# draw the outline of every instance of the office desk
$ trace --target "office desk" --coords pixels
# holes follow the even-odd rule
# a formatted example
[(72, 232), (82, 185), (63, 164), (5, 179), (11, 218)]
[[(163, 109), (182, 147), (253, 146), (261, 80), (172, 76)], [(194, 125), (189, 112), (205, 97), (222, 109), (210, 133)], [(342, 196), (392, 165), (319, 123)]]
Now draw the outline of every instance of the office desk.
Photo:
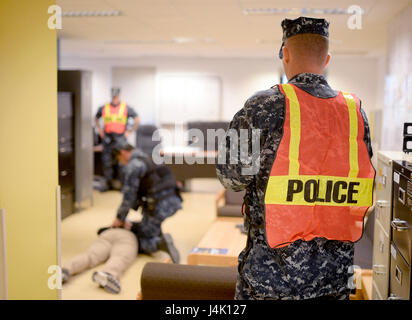
[(177, 180), (183, 183), (187, 180), (194, 178), (217, 178), (216, 172), (217, 152), (215, 151), (198, 151), (188, 147), (180, 150), (161, 150), (160, 155), (165, 159), (165, 163), (175, 176)]
[[(183, 163), (179, 163), (175, 161), (176, 157), (175, 155), (171, 156), (172, 162), (166, 164), (173, 173), (178, 181), (183, 181), (194, 178), (217, 178), (216, 171), (216, 166), (215, 162), (208, 163), (208, 159), (215, 159), (208, 155), (204, 154), (202, 155), (191, 155), (184, 159)], [(190, 163), (186, 162), (186, 158), (190, 160)]]
[(236, 226), (243, 223), (243, 218), (223, 217), (218, 217), (196, 247), (194, 247), (188, 257), (188, 265), (204, 265), (227, 266), (237, 266), (238, 262), (238, 256), (243, 249), (245, 249), (247, 236), (240, 231)]

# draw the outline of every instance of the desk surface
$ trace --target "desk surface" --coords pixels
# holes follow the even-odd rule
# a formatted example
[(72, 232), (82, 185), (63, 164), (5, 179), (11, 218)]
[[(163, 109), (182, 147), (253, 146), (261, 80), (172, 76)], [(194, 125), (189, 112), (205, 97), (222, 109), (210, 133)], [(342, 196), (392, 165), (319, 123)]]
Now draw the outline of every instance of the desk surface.
[(193, 248), (188, 257), (188, 264), (193, 265), (204, 265), (227, 266), (237, 266), (238, 262), (238, 256), (246, 245), (247, 236), (241, 232), (237, 225), (243, 224), (243, 218), (223, 217), (218, 217), (197, 246)]
[(218, 153), (217, 151), (207, 151), (201, 150), (194, 148), (186, 147), (188, 148), (174, 149), (163, 149), (159, 151), (160, 155), (165, 157), (166, 158), (184, 157), (185, 158), (206, 158), (214, 159), (217, 157)]

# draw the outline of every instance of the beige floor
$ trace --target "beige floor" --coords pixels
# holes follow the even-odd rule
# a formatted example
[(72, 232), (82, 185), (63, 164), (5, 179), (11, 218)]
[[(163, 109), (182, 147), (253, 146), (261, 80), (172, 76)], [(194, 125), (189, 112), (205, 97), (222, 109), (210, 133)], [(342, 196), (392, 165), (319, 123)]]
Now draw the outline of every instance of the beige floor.
[[(221, 188), (217, 180), (211, 179), (192, 180), (190, 185), (192, 192), (183, 193), (183, 209), (164, 222), (163, 231), (171, 234), (181, 255), (181, 263), (186, 263), (189, 252), (200, 240), (215, 219), (215, 198), (217, 193)], [(115, 217), (116, 210), (121, 200), (121, 193), (113, 191), (102, 194), (98, 192), (94, 193), (94, 203), (93, 207), (74, 214), (63, 220), (62, 225), (62, 263), (77, 254), (85, 251), (88, 247), (97, 237), (96, 232), (98, 228), (109, 225)], [(69, 282), (63, 286), (62, 299), (85, 299), (89, 300), (96, 299), (136, 299), (137, 294), (140, 290), (140, 275), (145, 264), (150, 261), (159, 261), (165, 256), (159, 252), (156, 256), (139, 255), (133, 264), (125, 273), (121, 279), (121, 292), (117, 295), (107, 293), (91, 281), (92, 272), (99, 269), (98, 267), (71, 278)], [(138, 220), (141, 215), (132, 210), (128, 218)]]

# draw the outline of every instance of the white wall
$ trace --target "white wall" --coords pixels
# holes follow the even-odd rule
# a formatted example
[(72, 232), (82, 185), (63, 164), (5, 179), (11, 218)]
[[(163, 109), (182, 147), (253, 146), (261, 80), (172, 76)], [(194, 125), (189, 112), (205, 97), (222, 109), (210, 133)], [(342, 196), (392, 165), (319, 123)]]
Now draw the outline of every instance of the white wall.
[(367, 57), (345, 56), (333, 56), (328, 69), (328, 81), (331, 86), (340, 90), (355, 93), (361, 99), (362, 107), (365, 111), (368, 117), (372, 140), (372, 146), (375, 155), (380, 148), (380, 132), (381, 128), (380, 119), (376, 112), (383, 109), (383, 88), (385, 68), (385, 61), (384, 57)]
[(392, 35), (389, 38), (387, 72), (385, 91), (385, 102), (383, 115), (382, 148), (386, 150), (391, 150), (402, 151), (402, 144), (403, 122), (412, 122), (412, 5), (392, 20), (389, 26), (388, 32)]
[[(61, 69), (84, 69), (93, 71), (93, 107), (94, 111), (109, 100), (111, 84), (111, 73), (112, 67), (155, 67), (157, 80), (163, 75), (173, 73), (205, 74), (219, 76), (222, 82), (222, 120), (230, 120), (233, 116), (244, 104), (247, 98), (257, 91), (265, 89), (279, 82), (279, 76), (281, 68), (280, 59), (263, 59), (255, 58), (247, 59), (235, 58), (231, 59), (225, 58), (187, 58), (169, 57), (121, 58), (99, 58), (95, 59), (70, 57), (62, 56), (61, 63)], [(379, 88), (382, 65), (382, 59), (377, 57), (355, 56), (333, 56), (328, 71), (328, 78), (331, 85), (336, 89), (354, 92), (361, 98), (364, 108), (367, 113), (380, 108), (382, 106)], [(138, 111), (146, 106), (134, 106)], [(157, 110), (153, 110), (154, 115)]]
[[(220, 76), (223, 89), (222, 96), (222, 120), (230, 120), (235, 112), (241, 108), (248, 97), (256, 91), (270, 87), (278, 82), (279, 74), (279, 62), (271, 59), (215, 59), (193, 58), (167, 58), (163, 57), (153, 58), (125, 59), (92, 59), (82, 58), (62, 57), (61, 62), (61, 69), (83, 69), (93, 71), (93, 110), (96, 111), (99, 106), (107, 102), (110, 97), (111, 77), (111, 71), (112, 67), (128, 66), (132, 67), (139, 66), (155, 67), (157, 72), (157, 78), (165, 74), (176, 73), (204, 74)], [(137, 111), (145, 106), (135, 106)]]
[(379, 102), (377, 94), (378, 86), (378, 71), (379, 59), (374, 57), (339, 56), (333, 57), (328, 68), (328, 82), (333, 88), (354, 93), (362, 100), (362, 107), (368, 112), (378, 108)]

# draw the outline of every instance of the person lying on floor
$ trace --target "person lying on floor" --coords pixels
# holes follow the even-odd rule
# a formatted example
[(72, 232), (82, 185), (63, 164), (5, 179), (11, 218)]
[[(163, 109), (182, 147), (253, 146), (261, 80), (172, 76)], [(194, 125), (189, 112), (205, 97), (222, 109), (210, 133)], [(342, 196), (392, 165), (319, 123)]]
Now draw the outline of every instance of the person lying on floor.
[[(139, 241), (137, 232), (139, 223), (125, 220), (123, 227), (112, 227), (102, 228), (98, 230), (98, 237), (86, 251), (76, 256), (63, 265), (62, 272), (62, 282), (66, 283), (72, 275), (78, 274), (84, 271), (95, 267), (105, 262), (101, 269), (93, 273), (92, 277), (92, 281), (97, 283), (108, 292), (116, 294), (120, 292), (120, 277), (134, 261), (138, 253), (144, 253), (139, 248)], [(170, 256), (177, 255), (177, 250), (173, 243), (172, 237), (168, 234), (161, 234), (161, 239), (157, 248), (160, 251), (166, 251)]]

